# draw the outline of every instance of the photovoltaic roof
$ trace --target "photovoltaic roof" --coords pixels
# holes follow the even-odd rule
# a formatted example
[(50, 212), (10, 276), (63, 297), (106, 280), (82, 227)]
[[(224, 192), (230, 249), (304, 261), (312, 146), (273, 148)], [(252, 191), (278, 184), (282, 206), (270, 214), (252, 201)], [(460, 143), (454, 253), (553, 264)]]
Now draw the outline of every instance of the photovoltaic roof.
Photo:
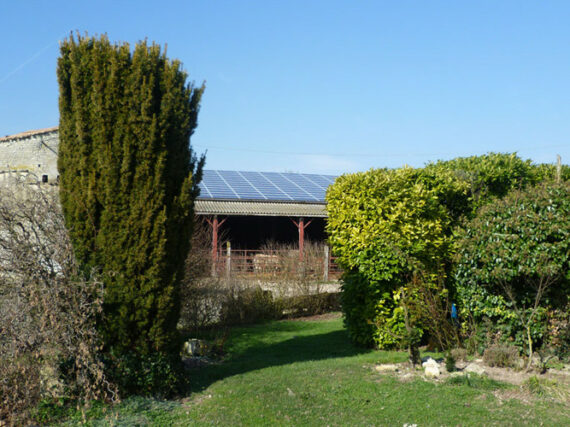
[(328, 186), (334, 182), (337, 176), (314, 174), (267, 172), (254, 172), (211, 170), (204, 170), (203, 179), (200, 185), (201, 190), (199, 199), (212, 200), (238, 200), (295, 202), (324, 203), (326, 190)]

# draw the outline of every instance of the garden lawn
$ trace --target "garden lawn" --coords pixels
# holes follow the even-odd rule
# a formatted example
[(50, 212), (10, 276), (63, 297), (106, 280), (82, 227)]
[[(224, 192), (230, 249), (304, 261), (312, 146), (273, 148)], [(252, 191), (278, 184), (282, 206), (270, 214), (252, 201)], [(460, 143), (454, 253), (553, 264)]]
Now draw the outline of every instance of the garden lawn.
[[(351, 345), (339, 317), (321, 320), (301, 321), (282, 321), (232, 329), (226, 345), (227, 354), (223, 363), (189, 370), (192, 388), (184, 399), (167, 401), (131, 397), (113, 408), (97, 407), (86, 413), (88, 424), (93, 425), (303, 425), (394, 425), (415, 424), (419, 426), (434, 425), (570, 425), (570, 406), (535, 396), (522, 400), (505, 398), (510, 395), (518, 395), (519, 387), (497, 383), (483, 377), (474, 377), (469, 381), (458, 379), (443, 382), (425, 381), (420, 377), (404, 383), (392, 374), (375, 372), (374, 367), (377, 363), (404, 362), (407, 358), (406, 353), (363, 350)], [(75, 414), (73, 424), (79, 422), (79, 414)]]

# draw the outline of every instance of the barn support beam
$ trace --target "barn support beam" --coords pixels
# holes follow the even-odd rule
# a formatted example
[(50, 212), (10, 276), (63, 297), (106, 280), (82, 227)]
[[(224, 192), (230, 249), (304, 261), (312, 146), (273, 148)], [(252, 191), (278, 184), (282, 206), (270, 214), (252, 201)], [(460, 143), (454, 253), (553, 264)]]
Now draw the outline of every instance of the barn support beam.
[(214, 278), (217, 274), (218, 254), (219, 253), (218, 249), (219, 241), (218, 243), (219, 235), (219, 230), (221, 225), (226, 221), (227, 217), (220, 221), (217, 215), (214, 215), (211, 219), (206, 217), (206, 220), (212, 229), (212, 248), (211, 253), (212, 267), (211, 271)]
[(304, 251), (304, 230), (311, 224), (312, 220), (309, 221), (305, 223), (305, 219), (302, 217), (300, 217), (298, 222), (294, 221), (296, 220), (291, 219), (292, 222), (297, 226), (299, 234), (299, 257), (300, 261), (303, 261)]

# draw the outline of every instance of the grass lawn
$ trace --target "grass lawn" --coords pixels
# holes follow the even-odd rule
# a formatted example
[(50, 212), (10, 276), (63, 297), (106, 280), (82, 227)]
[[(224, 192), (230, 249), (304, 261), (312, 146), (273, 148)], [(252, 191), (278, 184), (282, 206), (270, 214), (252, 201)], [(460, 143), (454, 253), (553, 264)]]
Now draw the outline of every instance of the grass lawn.
[[(408, 424), (427, 425), (570, 425), (570, 406), (533, 396), (525, 401), (507, 398), (510, 394), (515, 395), (519, 387), (497, 383), (483, 377), (474, 377), (469, 381), (461, 380), (437, 382), (417, 378), (404, 383), (391, 374), (379, 373), (374, 370), (374, 364), (406, 361), (406, 353), (373, 351), (356, 348), (350, 344), (339, 317), (309, 321), (283, 321), (232, 329), (226, 347), (228, 354), (223, 363), (189, 370), (193, 389), (183, 399), (168, 401), (139, 398), (128, 399), (113, 408), (93, 408), (87, 415), (89, 425), (225, 425), (400, 425)], [(77, 413), (77, 419), (69, 424), (78, 424), (80, 417)]]

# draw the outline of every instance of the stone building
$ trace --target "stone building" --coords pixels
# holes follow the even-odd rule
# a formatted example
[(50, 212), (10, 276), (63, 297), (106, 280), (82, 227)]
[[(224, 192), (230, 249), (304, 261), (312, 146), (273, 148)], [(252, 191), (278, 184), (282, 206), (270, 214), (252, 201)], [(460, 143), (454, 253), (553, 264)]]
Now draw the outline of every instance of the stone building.
[(54, 184), (58, 182), (57, 159), (57, 155), (59, 139), (57, 127), (43, 129), (30, 131), (0, 138), (0, 183), (4, 183), (13, 179), (29, 183), (49, 183)]

